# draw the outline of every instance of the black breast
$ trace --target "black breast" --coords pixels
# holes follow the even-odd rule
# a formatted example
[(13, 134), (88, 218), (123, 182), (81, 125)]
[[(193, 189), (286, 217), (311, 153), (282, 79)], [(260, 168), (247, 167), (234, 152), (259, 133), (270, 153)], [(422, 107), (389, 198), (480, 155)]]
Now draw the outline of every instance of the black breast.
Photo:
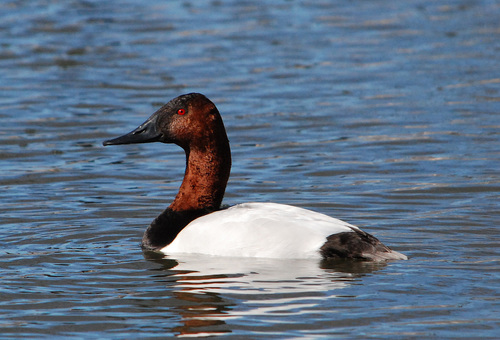
[(205, 210), (173, 211), (168, 208), (154, 220), (144, 233), (142, 241), (142, 248), (150, 250), (159, 250), (171, 243), (182, 229), (195, 219), (212, 211)]

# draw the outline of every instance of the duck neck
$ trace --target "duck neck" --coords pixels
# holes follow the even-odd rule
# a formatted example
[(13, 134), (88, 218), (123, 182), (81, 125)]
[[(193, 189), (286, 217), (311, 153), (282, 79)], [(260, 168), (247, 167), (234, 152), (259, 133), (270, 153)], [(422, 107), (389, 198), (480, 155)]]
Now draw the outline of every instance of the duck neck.
[(186, 149), (186, 168), (184, 178), (176, 197), (169, 207), (170, 210), (179, 212), (188, 211), (202, 211), (211, 212), (220, 208), (229, 177), (231, 164), (231, 158), (229, 144), (227, 138), (221, 142), (210, 145), (204, 144), (202, 148), (194, 147)]

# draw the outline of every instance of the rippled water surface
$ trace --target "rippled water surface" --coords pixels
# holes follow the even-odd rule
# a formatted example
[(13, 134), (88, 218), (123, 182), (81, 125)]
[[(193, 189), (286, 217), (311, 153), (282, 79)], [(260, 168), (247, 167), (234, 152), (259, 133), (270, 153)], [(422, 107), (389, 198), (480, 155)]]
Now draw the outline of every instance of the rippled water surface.
[[(245, 338), (351, 338), (355, 339), (498, 338), (500, 330), (499, 212), (500, 122), (500, 3), (496, 1), (217, 1), (1, 1), (0, 5), (0, 191), (0, 338), (164, 338), (182, 336)], [(139, 244), (144, 229), (175, 196), (184, 171), (183, 150), (173, 145), (149, 144), (102, 148), (102, 140), (130, 131), (170, 98), (192, 91), (204, 93), (216, 103), (223, 116), (233, 151), (233, 169), (224, 202), (271, 201), (297, 205), (341, 218), (362, 227), (411, 259), (387, 264), (198, 257), (166, 258), (141, 251)]]

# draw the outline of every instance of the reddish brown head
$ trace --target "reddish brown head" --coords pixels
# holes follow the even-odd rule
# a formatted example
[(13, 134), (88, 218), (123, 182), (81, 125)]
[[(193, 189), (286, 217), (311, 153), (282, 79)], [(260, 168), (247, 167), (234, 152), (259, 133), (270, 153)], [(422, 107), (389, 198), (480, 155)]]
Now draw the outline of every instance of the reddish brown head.
[(154, 142), (174, 143), (182, 147), (187, 151), (194, 147), (203, 149), (214, 143), (228, 142), (224, 126), (219, 113), (215, 105), (207, 98), (203, 95), (198, 93), (189, 93), (173, 99), (162, 107), (137, 128), (131, 132), (127, 134), (117, 138), (105, 141), (102, 145), (111, 145)]

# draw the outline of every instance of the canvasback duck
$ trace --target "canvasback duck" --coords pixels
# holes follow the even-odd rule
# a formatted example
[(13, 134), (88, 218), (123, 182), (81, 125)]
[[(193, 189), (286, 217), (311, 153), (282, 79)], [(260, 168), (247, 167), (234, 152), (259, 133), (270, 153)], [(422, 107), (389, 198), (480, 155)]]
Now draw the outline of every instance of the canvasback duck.
[(151, 224), (145, 232), (142, 241), (143, 248), (162, 252), (168, 255), (183, 253), (194, 253), (221, 256), (283, 258), (306, 258), (329, 259), (347, 258), (378, 261), (408, 259), (405, 255), (390, 249), (373, 236), (348, 223), (314, 211), (288, 205), (272, 203), (243, 203), (224, 209), (221, 205), (231, 169), (230, 147), (222, 119), (215, 105), (202, 94), (190, 93), (173, 99), (157, 111), (135, 130), (118, 138), (105, 141), (103, 145), (112, 145), (155, 142), (174, 143), (183, 148), (186, 154), (186, 166), (184, 178), (177, 195), (171, 204)]

